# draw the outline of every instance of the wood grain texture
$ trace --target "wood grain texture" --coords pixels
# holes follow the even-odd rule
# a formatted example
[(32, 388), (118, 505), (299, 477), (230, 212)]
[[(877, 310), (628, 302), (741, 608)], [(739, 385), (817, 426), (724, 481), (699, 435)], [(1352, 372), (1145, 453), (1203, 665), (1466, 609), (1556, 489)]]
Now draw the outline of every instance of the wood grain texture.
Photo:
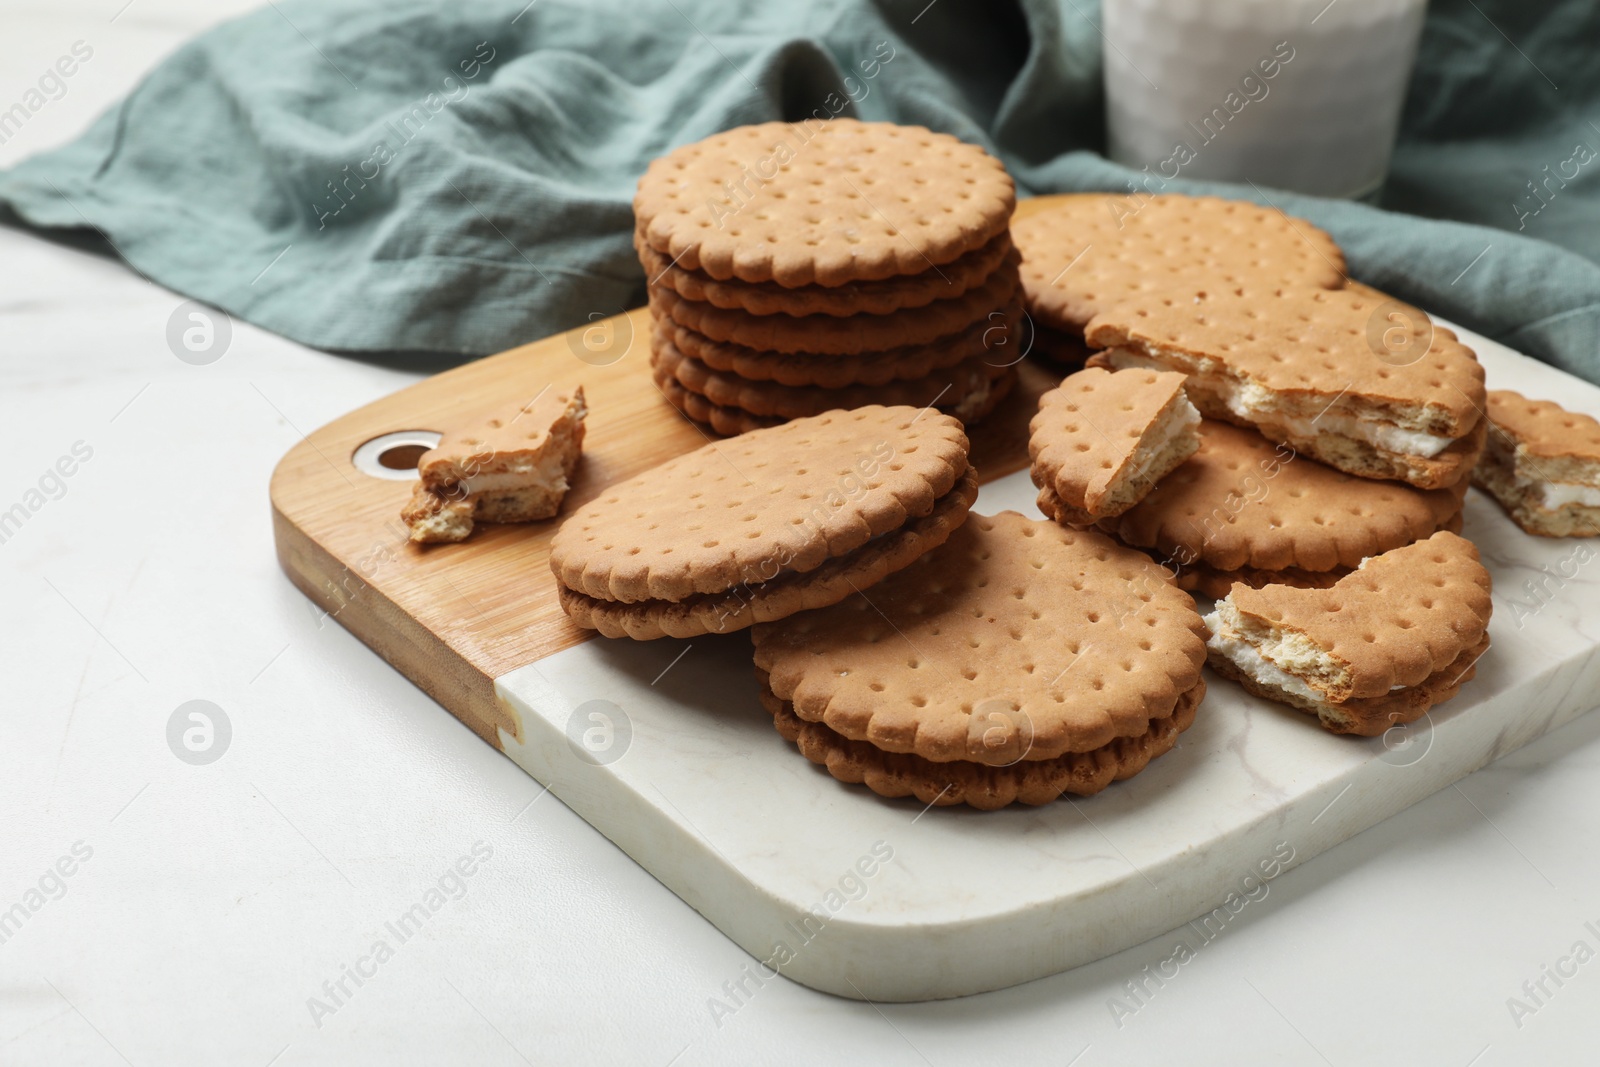
[[(562, 517), (602, 492), (607, 486), (703, 445), (709, 438), (667, 403), (651, 379), (648, 360), (649, 312), (639, 309), (442, 373), (352, 412), (313, 432), (281, 460), (271, 480), (277, 555), (290, 580), (337, 621), (493, 745), (499, 728), (517, 735), (518, 722), (495, 698), (492, 679), (595, 636), (571, 623), (560, 609), (548, 563), (548, 542)], [(545, 388), (582, 384), (590, 411), (583, 455), (561, 515), (547, 522), (511, 525), (480, 524), (468, 542), (420, 547), (410, 543), (399, 515), (413, 483), (368, 477), (350, 461), (361, 443), (400, 430), (438, 430), (514, 400), (530, 400)], [(974, 462), (985, 481), (1027, 466), (1027, 428), (1040, 396), (1060, 375), (1024, 360), (1019, 387), (972, 432)]]

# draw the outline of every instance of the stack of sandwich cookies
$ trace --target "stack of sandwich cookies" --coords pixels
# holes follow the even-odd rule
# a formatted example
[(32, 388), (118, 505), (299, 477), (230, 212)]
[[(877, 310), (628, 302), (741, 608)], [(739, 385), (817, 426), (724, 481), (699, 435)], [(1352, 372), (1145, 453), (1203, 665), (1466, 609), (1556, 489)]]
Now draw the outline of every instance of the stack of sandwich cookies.
[(1027, 310), (1040, 336), (1036, 348), (1066, 363), (1088, 354), (1082, 343), (1085, 326), (1102, 310), (1139, 296), (1207, 293), (1221, 290), (1293, 288), (1336, 289), (1345, 283), (1343, 254), (1331, 237), (1311, 224), (1250, 203), (1205, 197), (1087, 194), (1061, 198), (1013, 223), (1012, 238), (1023, 257), (1022, 278)]
[[(1202, 420), (1198, 451), (1155, 484), (1142, 500), (1117, 517), (1101, 520), (1099, 526), (1123, 543), (1147, 552), (1174, 573), (1179, 586), (1214, 597), (1225, 595), (1235, 582), (1326, 587), (1359, 565), (1363, 558), (1398, 548), (1442, 530), (1460, 530), (1466, 482), (1440, 490), (1420, 490), (1403, 483), (1370, 480), (1346, 474), (1269, 441), (1253, 431), (1217, 421)], [(1039, 507), (1045, 514), (1067, 523), (1075, 520), (1048, 485), (1041, 488)]]
[(419, 486), (401, 513), (414, 543), (458, 542), (467, 538), (478, 521), (505, 523), (535, 521), (555, 516), (568, 489), (581, 452), (587, 411), (581, 386), (571, 390), (546, 389), (530, 402), (517, 404), (443, 433), (438, 444), (418, 459)]
[(1083, 527), (1124, 513), (1144, 498), (1156, 483), (1198, 451), (1200, 416), (1186, 396), (1182, 374), (1141, 370), (1110, 372), (1102, 369), (1086, 369), (1065, 378), (1059, 386), (1041, 396), (1039, 410), (1030, 423), (1029, 446), (1033, 484), (1049, 491), (1053, 518)]
[(1085, 329), (1088, 344), (1104, 350), (1104, 363), (1115, 368), (1143, 367), (1186, 373), (1190, 398), (1205, 416), (1241, 424), (1348, 473), (1367, 478), (1400, 480), (1425, 489), (1452, 486), (1468, 477), (1484, 444), (1484, 372), (1474, 355), (1449, 332), (1426, 321), (1389, 314), (1383, 295), (1364, 287), (1340, 290), (1282, 289), (1269, 295), (1218, 293), (1199, 299), (1168, 295), (1131, 300), (1099, 313)]
[(1331, 732), (1372, 736), (1417, 719), (1434, 706), (1454, 696), (1475, 673), (1477, 661), (1488, 648), (1491, 580), (1471, 542), (1443, 531), (1426, 540), (1372, 558), (1327, 589), (1309, 590), (1275, 585), (1257, 589), (1238, 584), (1207, 618), (1209, 659), (1213, 669), (1257, 695), (1317, 714), (1320, 724)]
[(551, 542), (551, 562), (562, 606), (575, 623), (608, 636), (648, 639), (728, 632), (837, 602), (884, 579), (944, 542), (964, 521), (978, 490), (962, 425), (952, 417), (908, 407), (873, 406), (801, 419), (701, 448), (612, 487), (567, 518)]
[(916, 401), (970, 420), (988, 412), (1009, 389), (1020, 349), (1019, 261), (1006, 230), (1014, 205), (1014, 186), (999, 162), (977, 147), (918, 127), (839, 119), (823, 124), (772, 123), (730, 130), (673, 152), (650, 165), (635, 196), (636, 246), (651, 283), (652, 359), (657, 383), (670, 403), (722, 433), (736, 433), (831, 408)]
[(1472, 483), (1490, 494), (1525, 532), (1547, 537), (1600, 536), (1600, 422), (1589, 416), (1568, 411), (1552, 401), (1531, 400), (1509, 389), (1489, 392), (1486, 412), (1491, 425), (1487, 445), (1472, 475)]
[(925, 804), (998, 808), (1014, 802), (1042, 805), (1066, 793), (1089, 795), (1136, 773), (1175, 744), (1203, 698), (1204, 627), (1192, 604), (1149, 560), (1093, 531), (1076, 531), (1008, 513), (972, 517), (941, 546), (860, 596), (753, 630), (758, 677), (779, 731), (836, 777), (889, 797), (913, 796)]

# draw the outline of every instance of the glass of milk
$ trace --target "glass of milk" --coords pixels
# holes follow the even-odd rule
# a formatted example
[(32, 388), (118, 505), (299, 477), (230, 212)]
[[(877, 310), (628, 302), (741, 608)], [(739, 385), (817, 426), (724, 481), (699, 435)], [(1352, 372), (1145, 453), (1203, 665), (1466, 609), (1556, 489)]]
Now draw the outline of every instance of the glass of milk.
[(1426, 0), (1104, 0), (1105, 82), (1111, 158), (1150, 175), (1139, 183), (1149, 193), (1176, 177), (1244, 182), (1330, 197), (1373, 198), (1384, 181), (1425, 12)]

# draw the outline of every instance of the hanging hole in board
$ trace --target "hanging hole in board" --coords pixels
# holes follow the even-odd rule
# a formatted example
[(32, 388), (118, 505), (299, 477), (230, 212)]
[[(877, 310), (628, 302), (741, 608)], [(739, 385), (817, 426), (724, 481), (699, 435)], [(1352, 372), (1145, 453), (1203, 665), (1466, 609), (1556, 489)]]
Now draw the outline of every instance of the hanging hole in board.
[(423, 430), (407, 430), (388, 433), (369, 440), (358, 447), (352, 455), (352, 463), (361, 472), (372, 477), (393, 480), (409, 480), (417, 477), (417, 463), (423, 453), (438, 445), (440, 433)]

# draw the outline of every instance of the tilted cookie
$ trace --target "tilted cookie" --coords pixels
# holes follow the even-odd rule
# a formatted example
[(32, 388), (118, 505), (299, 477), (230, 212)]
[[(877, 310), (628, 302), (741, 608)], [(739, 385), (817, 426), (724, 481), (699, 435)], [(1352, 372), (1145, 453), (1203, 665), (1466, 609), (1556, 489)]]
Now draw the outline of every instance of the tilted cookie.
[(1587, 537), (1600, 535), (1600, 423), (1590, 416), (1568, 411), (1552, 401), (1531, 400), (1514, 391), (1498, 390), (1488, 392), (1487, 414), (1490, 424), (1489, 438), (1472, 476), (1472, 483), (1490, 494), (1523, 530), (1534, 535), (1553, 537)]
[(1218, 293), (1199, 300), (1169, 296), (1131, 300), (1098, 314), (1086, 329), (1086, 338), (1114, 368), (1142, 367), (1185, 372), (1191, 399), (1205, 416), (1251, 426), (1264, 435), (1348, 473), (1368, 478), (1401, 480), (1422, 488), (1450, 487), (1468, 476), (1483, 446), (1484, 373), (1474, 354), (1449, 331), (1407, 314), (1407, 308), (1371, 290), (1282, 289), (1271, 295)]
[(1375, 736), (1398, 724), (1413, 721), (1437, 703), (1454, 695), (1488, 645), (1491, 580), (1471, 542), (1443, 531), (1426, 540), (1367, 559), (1359, 568), (1327, 589), (1307, 590), (1283, 586), (1235, 587), (1207, 617), (1209, 661), (1218, 672), (1240, 681), (1250, 692), (1315, 713), (1324, 727), (1334, 732)]
[(1198, 450), (1200, 416), (1184, 394), (1184, 375), (1144, 370), (1110, 372), (1088, 368), (1070, 376), (1040, 398), (1039, 410), (1030, 423), (1031, 476), (1036, 486), (1050, 486), (1061, 507), (1055, 518), (1076, 525), (1087, 525), (1122, 514), (1146, 496), (1156, 483)]
[(773, 122), (731, 129), (677, 149), (654, 161), (640, 180), (634, 202), (637, 230), (644, 242), (684, 269), (703, 271), (714, 279), (777, 283), (784, 286), (836, 285), (920, 273), (975, 251), (1005, 232), (1015, 204), (1014, 184), (1002, 164), (979, 147), (920, 127), (837, 118), (829, 121)]
[(531, 401), (502, 409), (477, 422), (443, 432), (438, 444), (419, 458), (420, 484), (402, 512), (412, 541), (422, 543), (462, 541), (471, 533), (475, 520), (502, 523), (533, 521), (551, 517), (559, 510), (580, 455), (587, 411), (582, 386), (569, 390), (546, 389)]
[(649, 246), (636, 234), (635, 245), (649, 284), (669, 288), (687, 300), (707, 303), (719, 308), (744, 310), (756, 315), (787, 314), (791, 316), (885, 314), (956, 297), (984, 283), (1013, 250), (1009, 234), (1003, 232), (982, 247), (951, 262), (913, 274), (898, 275), (878, 281), (849, 282), (835, 286), (809, 285), (791, 288), (768, 282), (719, 281), (702, 272), (683, 268)]
[[(1363, 558), (1407, 545), (1459, 521), (1466, 484), (1443, 490), (1419, 490), (1399, 482), (1382, 482), (1350, 476), (1297, 453), (1287, 445), (1275, 445), (1250, 430), (1207, 419), (1200, 426), (1200, 447), (1193, 456), (1162, 479), (1143, 500), (1121, 515), (1099, 524), (1123, 543), (1150, 552), (1177, 573), (1179, 584), (1193, 589), (1197, 564), (1216, 572), (1300, 570), (1319, 573), (1358, 566)], [(1039, 508), (1053, 517), (1057, 505), (1041, 491)]]
[(1151, 719), (1146, 733), (1117, 739), (1099, 748), (1046, 760), (1021, 760), (1006, 767), (961, 760), (937, 762), (908, 753), (885, 752), (867, 742), (846, 739), (821, 722), (808, 722), (795, 715), (792, 704), (774, 697), (764, 680), (760, 696), (782, 738), (794, 743), (805, 758), (826, 768), (838, 781), (867, 785), (874, 793), (891, 798), (910, 796), (929, 806), (968, 805), (981, 810), (996, 810), (1012, 803), (1042, 805), (1068, 794), (1087, 796), (1101, 791), (1112, 782), (1132, 777), (1175, 746), (1180, 734), (1191, 726), (1206, 689), (1203, 679), (1181, 695), (1171, 714)]
[(650, 289), (650, 303), (674, 321), (713, 340), (752, 348), (826, 355), (851, 356), (914, 345), (924, 345), (955, 336), (980, 323), (996, 321), (1017, 297), (1018, 283), (1015, 253), (982, 284), (952, 298), (881, 315), (859, 314), (841, 318), (832, 315), (792, 316), (783, 314), (763, 316), (686, 299), (662, 285)]
[(1012, 222), (1013, 240), (1023, 256), (1022, 280), (1028, 312), (1043, 327), (1077, 336), (1098, 312), (1139, 295), (1206, 292), (1235, 288), (1339, 288), (1344, 282), (1344, 258), (1333, 238), (1310, 223), (1248, 202), (1173, 195), (1078, 194), (1053, 198)]
[(880, 406), (828, 413), (707, 445), (608, 489), (565, 521), (552, 540), (550, 558), (564, 608), (577, 623), (606, 634), (640, 639), (725, 632), (830, 604), (866, 587), (936, 546), (963, 522), (978, 487), (967, 461), (968, 442), (959, 422), (936, 411)]
[(973, 516), (946, 543), (870, 590), (828, 608), (754, 628), (755, 664), (767, 676), (772, 696), (805, 722), (820, 723), (842, 738), (942, 765), (952, 761), (994, 767), (1094, 752), (1120, 740), (1150, 735), (1157, 720), (1172, 718), (1181, 698), (1200, 682), (1204, 629), (1192, 603), (1150, 560), (1093, 531), (1076, 531), (1006, 512), (993, 516)]
[(924, 345), (907, 345), (857, 356), (842, 356), (811, 353), (785, 353), (714, 341), (657, 312), (653, 318), (654, 328), (661, 329), (679, 351), (713, 368), (752, 381), (770, 381), (789, 386), (818, 386), (837, 389), (852, 385), (880, 386), (895, 381), (922, 378), (938, 370), (979, 356), (995, 364), (1014, 364), (1028, 340), (1020, 305), (1014, 302), (1000, 312), (990, 314), (961, 333)]

